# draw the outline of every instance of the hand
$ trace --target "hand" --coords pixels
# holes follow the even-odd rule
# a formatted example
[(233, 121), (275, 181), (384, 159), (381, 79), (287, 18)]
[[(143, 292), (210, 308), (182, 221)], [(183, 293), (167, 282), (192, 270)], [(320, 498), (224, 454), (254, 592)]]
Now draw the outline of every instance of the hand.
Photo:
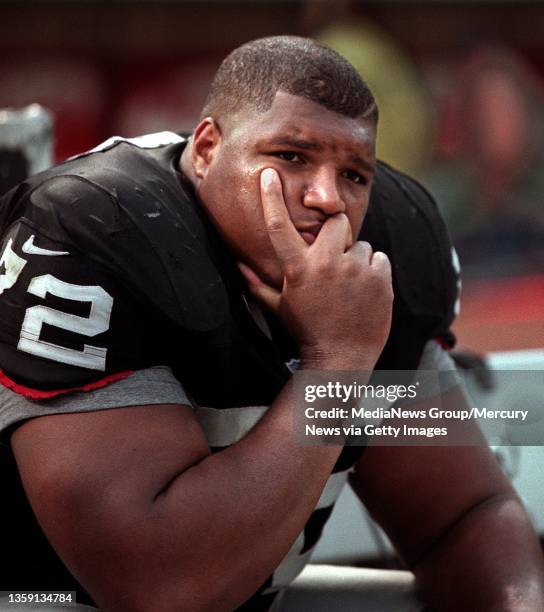
[(393, 295), (390, 264), (386, 254), (379, 252), (373, 253), (371, 246), (365, 242), (352, 243), (351, 230), (348, 219), (344, 213), (335, 214), (326, 220), (313, 244), (309, 246), (294, 227), (284, 202), (280, 178), (275, 170), (268, 168), (261, 173), (261, 196), (267, 230), (284, 275), (283, 287), (279, 291), (263, 282), (253, 270), (240, 263), (240, 268), (246, 279), (253, 295), (276, 313), (297, 341), (303, 360), (312, 367), (332, 369), (373, 369), (386, 341), (390, 327)]

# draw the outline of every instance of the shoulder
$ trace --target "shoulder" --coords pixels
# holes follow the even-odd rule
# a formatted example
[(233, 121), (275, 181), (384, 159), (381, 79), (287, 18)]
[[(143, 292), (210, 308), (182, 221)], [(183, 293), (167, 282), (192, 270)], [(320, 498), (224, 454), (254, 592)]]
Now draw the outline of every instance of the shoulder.
[[(228, 295), (214, 257), (208, 230), (192, 193), (181, 181), (175, 165), (181, 151), (179, 143), (146, 149), (132, 143), (112, 142), (102, 151), (91, 152), (32, 178), (5, 196), (0, 209), (0, 291), (10, 298), (0, 301), (0, 317), (5, 323), (0, 331), (0, 366), (14, 379), (32, 388), (43, 388), (43, 380), (54, 389), (78, 386), (103, 374), (136, 369), (159, 363), (170, 363), (158, 338), (187, 337), (194, 331), (213, 338), (227, 325), (229, 313)], [(94, 339), (81, 349), (81, 336)]]
[(28, 221), (47, 229), (51, 239), (69, 239), (71, 235), (79, 242), (82, 227), (93, 226), (93, 231), (99, 234), (118, 230), (119, 222), (126, 221), (132, 212), (137, 215), (144, 207), (147, 212), (156, 207), (159, 200), (180, 198), (181, 187), (175, 169), (175, 161), (186, 141), (176, 134), (168, 132), (132, 139), (112, 138), (90, 150), (29, 178), (2, 198), (0, 209), (0, 221), (3, 228), (7, 227), (15, 220), (23, 217)]
[(58, 250), (67, 250), (99, 265), (113, 277), (156, 306), (174, 320), (188, 327), (215, 327), (218, 315), (215, 303), (223, 304), (226, 298), (214, 263), (211, 258), (209, 232), (192, 192), (182, 180), (177, 168), (177, 162), (186, 141), (175, 133), (168, 132), (131, 139), (113, 138), (92, 150), (31, 178), (3, 198), (0, 210), (0, 223), (4, 241), (15, 234), (22, 224), (30, 232), (58, 243)]
[(368, 213), (359, 239), (368, 240), (376, 250), (383, 250), (390, 257), (393, 268), (396, 297), (401, 299), (406, 309), (414, 315), (453, 319), (458, 290), (459, 271), (456, 267), (454, 253), (447, 229), (432, 195), (416, 180), (390, 167), (382, 162), (378, 162)]

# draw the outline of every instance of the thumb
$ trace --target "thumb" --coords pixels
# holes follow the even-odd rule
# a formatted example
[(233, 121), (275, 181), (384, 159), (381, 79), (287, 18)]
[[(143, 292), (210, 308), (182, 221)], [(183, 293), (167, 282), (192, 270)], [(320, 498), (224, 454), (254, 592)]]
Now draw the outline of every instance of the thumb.
[(248, 284), (249, 290), (254, 297), (272, 311), (277, 312), (279, 308), (281, 296), (281, 293), (272, 287), (263, 282), (257, 274), (252, 269), (242, 262), (237, 262), (238, 267)]

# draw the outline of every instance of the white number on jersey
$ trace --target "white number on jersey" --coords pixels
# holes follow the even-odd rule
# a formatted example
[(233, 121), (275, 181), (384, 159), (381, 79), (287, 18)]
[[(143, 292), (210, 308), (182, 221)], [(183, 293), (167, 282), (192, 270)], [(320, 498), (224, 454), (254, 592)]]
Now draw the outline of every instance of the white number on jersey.
[(63, 312), (41, 305), (31, 307), (26, 310), (18, 346), (19, 350), (44, 358), (94, 370), (105, 370), (107, 348), (85, 344), (82, 351), (68, 348), (41, 340), (40, 336), (43, 323), (62, 329), (86, 336), (92, 337), (108, 330), (113, 302), (113, 298), (101, 286), (86, 286), (67, 283), (49, 274), (32, 278), (28, 288), (28, 292), (45, 299), (48, 293), (64, 299), (91, 303), (90, 316), (83, 317)]
[(3, 264), (5, 268), (5, 272), (0, 275), (0, 295), (7, 289), (11, 288), (16, 282), (27, 262), (13, 251), (12, 246), (13, 240), (10, 238), (0, 259), (0, 268)]
[[(48, 293), (67, 300), (91, 303), (89, 317), (84, 317), (64, 312), (42, 305), (33, 306), (26, 309), (18, 344), (18, 350), (40, 357), (85, 368), (105, 371), (107, 348), (84, 344), (82, 352), (45, 341), (40, 338), (43, 323), (88, 337), (93, 337), (108, 330), (114, 298), (101, 287), (71, 284), (63, 281), (49, 274), (33, 277), (27, 291), (32, 294), (45, 299)], [(13, 240), (10, 238), (0, 258), (0, 265), (6, 269), (0, 276), (0, 294), (14, 286), (28, 261), (15, 253), (12, 248)], [(57, 255), (68, 255), (68, 251), (53, 251), (41, 248), (33, 244), (34, 234), (25, 243), (22, 249), (25, 253), (50, 256)]]

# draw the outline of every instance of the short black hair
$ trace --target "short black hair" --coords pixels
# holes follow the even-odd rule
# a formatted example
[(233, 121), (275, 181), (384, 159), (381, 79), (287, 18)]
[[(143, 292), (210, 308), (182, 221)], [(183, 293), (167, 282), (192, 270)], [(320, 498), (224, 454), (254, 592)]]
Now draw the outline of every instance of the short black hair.
[(355, 68), (337, 52), (314, 40), (302, 37), (285, 35), (262, 38), (247, 43), (232, 51), (222, 62), (214, 78), (200, 117), (211, 116), (215, 118), (233, 113), (247, 105), (264, 112), (270, 108), (277, 92), (281, 91), (306, 98), (334, 112), (353, 118), (368, 118), (376, 123), (378, 119), (378, 109), (372, 93)]

